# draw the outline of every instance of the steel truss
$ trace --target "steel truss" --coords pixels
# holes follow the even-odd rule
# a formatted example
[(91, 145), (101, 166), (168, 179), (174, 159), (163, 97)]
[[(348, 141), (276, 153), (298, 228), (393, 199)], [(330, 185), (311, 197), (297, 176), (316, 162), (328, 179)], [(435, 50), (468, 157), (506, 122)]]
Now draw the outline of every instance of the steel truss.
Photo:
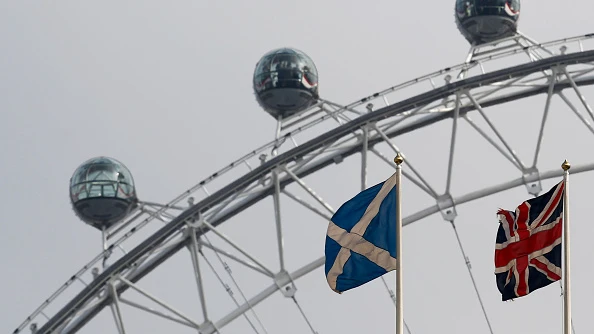
[[(366, 188), (369, 160), (373, 158), (393, 167), (392, 156), (401, 152), (394, 139), (447, 119), (453, 119), (444, 189), (435, 187), (430, 178), (408, 158), (403, 178), (425, 193), (428, 199), (423, 208), (404, 218), (404, 226), (438, 212), (455, 228), (456, 208), (465, 203), (525, 184), (529, 193), (536, 195), (542, 190), (541, 180), (561, 176), (561, 170), (540, 171), (538, 162), (551, 100), (556, 94), (594, 135), (594, 114), (579, 88), (594, 83), (594, 50), (587, 50), (584, 45), (592, 40), (590, 35), (539, 44), (522, 35), (493, 44), (490, 54), (472, 47), (465, 63), (412, 80), (344, 106), (324, 100), (305, 112), (279, 122), (273, 141), (253, 151), (192, 187), (165, 205), (143, 201), (130, 218), (106, 232), (107, 248), (75, 274), (13, 332), (18, 333), (29, 326), (34, 333), (74, 333), (108, 305), (120, 333), (126, 333), (122, 306), (133, 307), (205, 333), (215, 333), (238, 317), (245, 316), (255, 332), (266, 331), (255, 310), (256, 305), (277, 291), (294, 301), (312, 331), (314, 327), (296, 299), (296, 280), (324, 264), (323, 256), (291, 272), (285, 262), (282, 223), (282, 203), (288, 199), (321, 217), (326, 222), (336, 209), (305, 180), (307, 176), (356, 154), (361, 154), (361, 187)], [(459, 142), (458, 129), (461, 120), (470, 126), (517, 170), (518, 178), (461, 195), (452, 192), (455, 149)], [(189, 251), (199, 297), (201, 319), (186, 315), (139, 286), (138, 282), (155, 268), (182, 249)], [(279, 265), (271, 268), (222, 232), (221, 224), (271, 195), (273, 203)], [(490, 107), (538, 95), (546, 95), (536, 147), (529, 163), (525, 162), (485, 111)], [(211, 265), (203, 249), (213, 254), (223, 263), (234, 284), (233, 289), (217, 276), (231, 296), (235, 306), (227, 315), (219, 319), (210, 319), (202, 272)], [(245, 296), (223, 259), (229, 259), (257, 273), (270, 284), (254, 296)], [(77, 295), (52, 314), (46, 314), (47, 306), (55, 302), (66, 290)], [(159, 310), (128, 299), (123, 293), (130, 288), (150, 300)], [(572, 168), (573, 173), (594, 170), (594, 162)], [(566, 91), (573, 91), (582, 107), (576, 107)], [(511, 67), (508, 63), (520, 63), (513, 58), (519, 55), (530, 60)], [(472, 112), (486, 124), (481, 127), (471, 116)], [(243, 300), (233, 297), (230, 290), (239, 290)], [(469, 260), (463, 254), (471, 275)], [(104, 269), (98, 268), (109, 259)], [(559, 46), (559, 52), (550, 51)], [(573, 47), (577, 52), (567, 53)], [(458, 239), (463, 255), (462, 242)]]

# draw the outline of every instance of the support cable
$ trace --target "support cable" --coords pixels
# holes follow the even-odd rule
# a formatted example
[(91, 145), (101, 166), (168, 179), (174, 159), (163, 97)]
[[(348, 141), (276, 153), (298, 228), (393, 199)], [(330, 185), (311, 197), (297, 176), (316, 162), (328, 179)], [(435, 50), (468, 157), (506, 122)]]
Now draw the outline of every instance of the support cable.
[[(236, 305), (239, 308), (239, 304), (233, 294), (233, 292), (229, 285), (225, 283), (216, 271), (210, 262), (201, 250), (199, 250), (200, 256), (201, 254), (205, 261), (211, 269), (212, 271), (228, 293)], [(258, 334), (259, 334), (258, 330), (255, 327), (251, 321), (244, 312), (244, 316), (254, 331)]]
[[(382, 275), (381, 277), (382, 281), (385, 287), (388, 292), (390, 297), (396, 307), (396, 297), (394, 292), (389, 287), (384, 277)], [(408, 334), (412, 334), (412, 333), (405, 320), (404, 322), (404, 326)]]
[(469, 274), (477, 296), (480, 305), (491, 334), (493, 334), (493, 330), (490, 323), (488, 316), (480, 295), (476, 282), (472, 273), (470, 260), (466, 255), (461, 242), (457, 229), (453, 220), (450, 222), (455, 234), (460, 249), (465, 261)]
[(311, 323), (307, 317), (304, 312), (294, 295), (290, 298), (292, 298), (296, 305), (302, 315), (304, 319), (308, 325), (312, 333), (313, 334), (318, 334), (318, 333), (313, 327)]
[[(263, 330), (265, 334), (268, 334), (267, 330), (257, 315), (251, 304), (247, 300), (243, 292), (236, 281), (233, 276), (230, 268), (228, 265), (220, 256), (216, 251), (213, 251), (227, 272), (235, 286), (244, 300), (248, 305), (250, 310), (258, 323)], [(233, 291), (229, 285), (224, 282), (211, 263), (206, 257), (200, 248), (199, 252), (213, 272), (219, 281), (223, 286), (230, 296), (238, 308), (240, 305), (237, 300), (234, 296)], [(255, 326), (244, 312), (244, 316), (250, 325), (256, 333), (260, 333)], [(206, 235), (202, 235), (211, 246), (212, 244)]]

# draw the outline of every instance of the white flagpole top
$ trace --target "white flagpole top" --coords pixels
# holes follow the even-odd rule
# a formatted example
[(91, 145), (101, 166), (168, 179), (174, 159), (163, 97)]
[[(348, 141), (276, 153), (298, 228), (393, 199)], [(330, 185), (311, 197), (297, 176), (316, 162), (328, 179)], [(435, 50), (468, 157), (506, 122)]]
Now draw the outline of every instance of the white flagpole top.
[(561, 166), (564, 171), (568, 171), (571, 167), (570, 163), (566, 160), (565, 160)]

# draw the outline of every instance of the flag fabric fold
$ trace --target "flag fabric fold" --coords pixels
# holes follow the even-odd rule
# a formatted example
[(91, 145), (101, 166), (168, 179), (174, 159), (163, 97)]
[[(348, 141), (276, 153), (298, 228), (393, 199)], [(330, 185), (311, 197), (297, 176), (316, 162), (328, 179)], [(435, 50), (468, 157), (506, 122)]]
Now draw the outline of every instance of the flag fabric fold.
[(514, 212), (505, 210), (498, 210), (499, 226), (496, 239), (495, 256), (495, 267), (496, 283), (504, 301), (528, 295), (535, 290), (542, 288), (561, 279), (562, 231), (564, 181), (561, 181), (543, 195), (528, 200), (519, 205)]
[(332, 217), (328, 227), (325, 245), (325, 272), (327, 281), (332, 290), (341, 293), (369, 282), (391, 271), (396, 269), (396, 173), (387, 180), (361, 192), (341, 206)]

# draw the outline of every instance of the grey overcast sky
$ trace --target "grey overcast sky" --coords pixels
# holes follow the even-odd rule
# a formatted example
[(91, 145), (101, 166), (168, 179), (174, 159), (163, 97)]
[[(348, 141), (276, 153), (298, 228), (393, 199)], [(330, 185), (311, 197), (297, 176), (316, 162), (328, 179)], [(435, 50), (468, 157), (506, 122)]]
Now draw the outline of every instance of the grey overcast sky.
[[(319, 71), (321, 96), (343, 105), (404, 81), (463, 62), (469, 47), (454, 24), (454, 1), (309, 1), (126, 1), (69, 1), (49, 2), (0, 0), (0, 201), (3, 213), (0, 235), (3, 297), (0, 306), (0, 333), (11, 333), (39, 304), (101, 250), (99, 233), (76, 219), (68, 199), (68, 180), (76, 167), (89, 158), (103, 154), (121, 160), (133, 173), (141, 199), (164, 203), (237, 158), (272, 139), (276, 122), (258, 107), (253, 95), (251, 80), (255, 64), (266, 51), (283, 46), (297, 47), (312, 57)], [(405, 228), (405, 318), (413, 333), (489, 333), (452, 231), (437, 214)], [(515, 302), (503, 303), (494, 282), (493, 253), (497, 224), (495, 213), (499, 206), (511, 210), (530, 195), (521, 187), (458, 207), (458, 228), (495, 333), (559, 333), (561, 328), (561, 302), (559, 284), (553, 284)], [(394, 333), (394, 308), (380, 280), (339, 296), (331, 291), (320, 268), (297, 282), (297, 298), (318, 333)], [(573, 307), (576, 334), (594, 331), (591, 257), (593, 253), (590, 194), (594, 180), (590, 174), (574, 175), (571, 188)], [(519, 30), (541, 42), (590, 33), (593, 5), (587, 0), (566, 1), (523, 1)], [(546, 129), (544, 167), (555, 170), (566, 157), (576, 164), (591, 163), (592, 140), (566, 108), (557, 98), (553, 105), (552, 125)], [(200, 317), (189, 256), (176, 255), (139, 284), (193, 316)], [(322, 255), (327, 222), (312, 214), (301, 215), (289, 206), (284, 221), (291, 270)], [(522, 176), (494, 163), (475, 167), (479, 161), (498, 160), (470, 137), (459, 140), (461, 147), (456, 163), (468, 169), (456, 173), (460, 194), (476, 190), (471, 175), (489, 186)], [(224, 224), (225, 232), (263, 258), (270, 252), (262, 246), (275, 235), (270, 199)], [(544, 96), (506, 105), (495, 119), (518, 146), (534, 144), (536, 138), (523, 128), (538, 129)], [(359, 190), (358, 158), (353, 158), (308, 178), (335, 208)], [(425, 171), (447, 167), (429, 152), (448, 140), (449, 121), (399, 139), (397, 144)], [(306, 333), (310, 331), (292, 302), (276, 294), (256, 309), (269, 333)], [(192, 333), (188, 329), (125, 308), (128, 333)], [(80, 332), (85, 334), (117, 333), (107, 309)], [(208, 290), (214, 319), (229, 312), (229, 298), (219, 286)], [(243, 287), (253, 295), (262, 287), (230, 262)], [(238, 319), (220, 333), (247, 333), (251, 330), (245, 320)], [(404, 200), (404, 214), (435, 203), (416, 204), (413, 195)], [(378, 167), (369, 177), (370, 184), (388, 176), (390, 170)], [(542, 186), (547, 189), (558, 180), (547, 180)], [(594, 91), (585, 89), (584, 94), (592, 101)], [(392, 286), (395, 276), (392, 271), (386, 278)], [(267, 263), (276, 264), (274, 256)]]

